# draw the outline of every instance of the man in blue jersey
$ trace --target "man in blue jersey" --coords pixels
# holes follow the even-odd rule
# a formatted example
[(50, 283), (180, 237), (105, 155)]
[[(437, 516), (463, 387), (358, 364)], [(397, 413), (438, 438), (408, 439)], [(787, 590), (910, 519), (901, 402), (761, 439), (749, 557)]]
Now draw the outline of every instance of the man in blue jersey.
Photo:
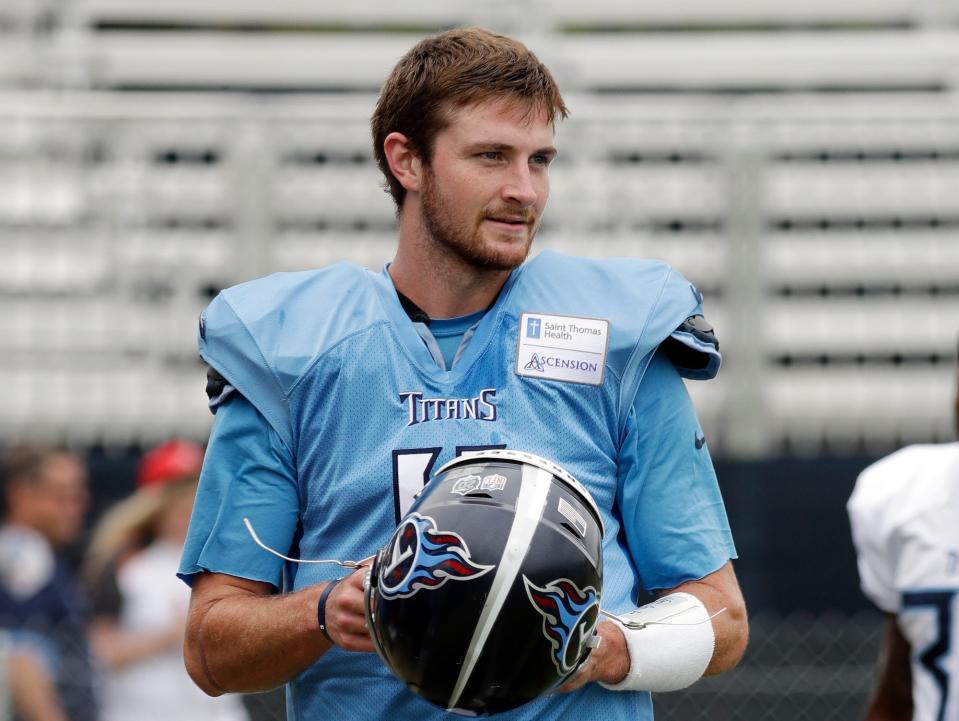
[[(225, 290), (200, 319), (200, 353), (211, 366), (208, 393), (216, 416), (180, 573), (194, 587), (184, 656), (192, 677), (208, 693), (263, 690), (286, 682), (290, 718), (444, 718), (446, 714), (408, 691), (375, 656), (364, 622), (362, 569), (331, 586), (334, 573), (323, 566), (287, 564), (254, 546), (241, 519), (248, 518), (266, 545), (300, 558), (363, 559), (384, 544), (433, 468), (470, 449), (507, 448), (527, 451), (559, 463), (591, 491), (605, 523), (603, 607), (638, 623), (600, 622), (602, 642), (563, 690), (502, 715), (506, 718), (652, 718), (650, 692), (676, 689), (736, 665), (747, 637), (745, 608), (731, 565), (735, 552), (709, 454), (681, 377), (708, 379), (719, 369), (718, 343), (702, 316), (700, 293), (663, 263), (637, 260), (596, 261), (545, 252), (525, 262), (546, 204), (556, 116), (568, 112), (551, 74), (521, 43), (480, 28), (455, 29), (421, 42), (399, 61), (382, 89), (372, 123), (374, 151), (398, 210), (399, 236), (395, 259), (379, 274), (345, 263), (310, 272), (280, 274)], [(636, 608), (639, 592), (658, 594), (660, 602)]]

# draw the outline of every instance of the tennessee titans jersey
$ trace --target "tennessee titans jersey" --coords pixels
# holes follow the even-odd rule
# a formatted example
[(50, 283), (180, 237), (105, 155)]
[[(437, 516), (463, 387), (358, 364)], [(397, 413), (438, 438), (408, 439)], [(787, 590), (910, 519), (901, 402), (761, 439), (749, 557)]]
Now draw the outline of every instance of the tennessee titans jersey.
[(913, 704), (915, 721), (959, 721), (959, 619), (959, 512), (959, 443), (910, 446), (870, 466), (860, 476), (848, 505), (863, 591), (883, 610), (897, 615), (897, 624), (911, 647)]
[[(637, 590), (670, 588), (716, 570), (736, 555), (708, 451), (680, 376), (706, 379), (718, 371), (719, 352), (689, 319), (702, 313), (700, 292), (678, 273), (660, 262), (623, 259), (596, 261), (545, 251), (513, 272), (493, 305), (467, 336), (450, 371), (439, 365), (403, 309), (386, 270), (377, 274), (344, 262), (318, 271), (278, 274), (226, 290), (211, 303), (201, 319), (200, 354), (230, 384), (212, 404), (218, 408), (180, 572), (185, 579), (202, 570), (226, 573), (296, 590), (337, 576), (336, 568), (284, 563), (255, 546), (241, 523), (247, 516), (265, 543), (296, 558), (362, 559), (383, 545), (434, 469), (454, 457), (478, 449), (507, 448), (531, 452), (562, 465), (590, 491), (605, 522), (603, 607), (614, 612), (634, 608)], [(287, 687), (290, 719), (319, 718), (349, 710), (357, 719), (400, 718), (441, 719), (448, 715), (409, 692), (373, 654), (348, 653), (334, 647)], [(651, 718), (650, 694), (607, 691), (592, 683), (576, 693), (547, 696), (497, 718), (524, 719), (570, 717), (618, 719)]]

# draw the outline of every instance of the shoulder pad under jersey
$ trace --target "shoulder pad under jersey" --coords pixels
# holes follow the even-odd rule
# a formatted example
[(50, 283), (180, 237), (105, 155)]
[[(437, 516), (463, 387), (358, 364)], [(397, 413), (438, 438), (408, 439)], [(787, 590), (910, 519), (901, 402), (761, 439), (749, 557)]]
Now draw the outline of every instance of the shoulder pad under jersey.
[(683, 376), (692, 379), (712, 378), (717, 371), (721, 360), (719, 353), (719, 342), (712, 326), (703, 315), (692, 315), (680, 324), (661, 345), (667, 356)]
[(348, 335), (375, 322), (383, 315), (379, 305), (371, 300), (372, 287), (363, 268), (347, 263), (340, 263), (320, 270), (275, 274), (226, 289), (215, 298), (201, 315), (198, 345), (200, 354), (214, 372), (208, 376), (207, 390), (213, 411), (234, 389), (252, 403), (291, 449), (293, 436), (287, 398), (298, 381), (320, 355)]
[(718, 371), (722, 360), (715, 334), (703, 316), (701, 292), (678, 271), (662, 261), (648, 259), (628, 258), (588, 259), (546, 250), (529, 262), (522, 278), (522, 296), (523, 310), (548, 311), (559, 314), (580, 315), (610, 320), (612, 334), (607, 361), (615, 372), (625, 377), (635, 370), (634, 366), (665, 343), (670, 357), (683, 377), (699, 380), (711, 379)]

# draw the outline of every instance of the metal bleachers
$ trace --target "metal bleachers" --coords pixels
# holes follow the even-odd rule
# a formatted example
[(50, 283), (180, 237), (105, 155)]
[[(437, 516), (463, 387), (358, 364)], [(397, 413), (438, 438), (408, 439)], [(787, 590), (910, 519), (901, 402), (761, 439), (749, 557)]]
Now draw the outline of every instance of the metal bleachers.
[(596, 257), (639, 255), (666, 259), (706, 291), (708, 316), (718, 329), (727, 361), (718, 382), (690, 385), (714, 452), (746, 457), (791, 450), (886, 448), (906, 441), (948, 439), (959, 299), (959, 14), (952, 0), (891, 0), (781, 4), (755, 0), (628, 3), (623, 0), (413, 3), (255, 2), (195, 3), (184, 0), (73, 0), (32, 8), (28, 18), (0, 7), (0, 31), (23, 51), (14, 69), (0, 75), (0, 440), (30, 435), (88, 442), (128, 442), (184, 432), (202, 436), (208, 423), (194, 341), (196, 315), (220, 287), (270, 272), (312, 267), (346, 259), (375, 268), (393, 256), (395, 213), (372, 161), (367, 124), (378, 86), (396, 58), (424, 33), (466, 22), (490, 25), (525, 39), (559, 77), (573, 116), (558, 127), (551, 199), (536, 246)]

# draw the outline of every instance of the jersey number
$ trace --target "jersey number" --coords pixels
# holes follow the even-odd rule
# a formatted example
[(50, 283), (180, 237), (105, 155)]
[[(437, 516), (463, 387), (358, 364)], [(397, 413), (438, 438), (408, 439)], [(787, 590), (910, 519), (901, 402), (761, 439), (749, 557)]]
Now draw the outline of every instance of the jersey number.
[[(432, 448), (399, 449), (392, 451), (392, 460), (395, 520), (397, 524), (414, 502), (417, 493), (429, 482), (433, 467), (442, 450), (441, 446)], [(456, 446), (454, 454), (458, 457), (464, 454), (486, 450), (507, 448), (505, 444), (465, 446)]]
[(950, 679), (948, 674), (939, 662), (950, 654), (953, 628), (952, 606), (957, 591), (908, 591), (903, 594), (903, 609), (932, 608), (936, 611), (937, 636), (935, 641), (920, 652), (918, 657), (923, 666), (928, 670), (940, 690), (941, 701), (935, 721), (943, 721), (950, 692)]

